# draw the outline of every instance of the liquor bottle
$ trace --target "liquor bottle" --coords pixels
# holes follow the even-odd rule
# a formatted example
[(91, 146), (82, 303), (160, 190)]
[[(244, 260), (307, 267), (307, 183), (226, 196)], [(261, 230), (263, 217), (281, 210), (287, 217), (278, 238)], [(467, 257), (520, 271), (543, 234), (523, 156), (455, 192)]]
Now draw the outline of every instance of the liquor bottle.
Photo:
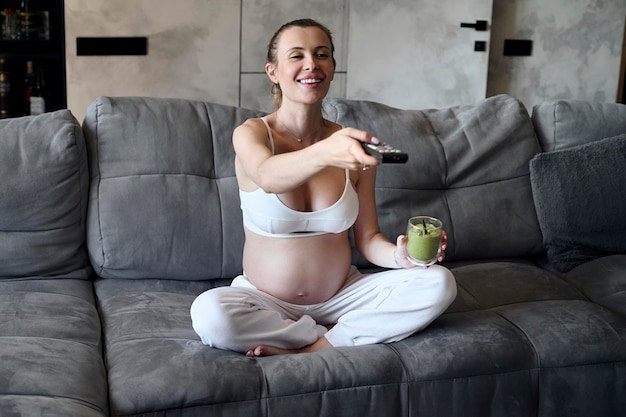
[(36, 84), (36, 77), (33, 68), (33, 61), (27, 61), (26, 66), (26, 72), (24, 84), (24, 94), (25, 114), (31, 114), (30, 105), (31, 105), (30, 100), (33, 90)]
[(29, 0), (22, 0), (20, 9), (19, 13), (20, 19), (19, 17), (20, 33), (20, 39), (25, 40), (30, 40), (30, 20)]
[(31, 93), (30, 98), (30, 115), (36, 115), (44, 113), (46, 110), (46, 91), (44, 78), (43, 71), (40, 67), (37, 71), (36, 81)]
[(6, 61), (4, 58), (0, 58), (0, 119), (8, 118), (10, 115), (10, 98), (11, 86), (9, 77), (9, 73), (6, 69)]

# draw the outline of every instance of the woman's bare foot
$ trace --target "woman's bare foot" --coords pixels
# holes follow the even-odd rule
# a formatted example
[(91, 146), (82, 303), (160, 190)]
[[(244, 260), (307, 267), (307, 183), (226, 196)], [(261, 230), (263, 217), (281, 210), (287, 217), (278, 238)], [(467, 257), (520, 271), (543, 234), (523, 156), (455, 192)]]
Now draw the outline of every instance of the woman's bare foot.
[(326, 339), (325, 337), (322, 337), (312, 344), (299, 349), (285, 349), (264, 345), (260, 345), (253, 349), (249, 350), (246, 354), (246, 356), (251, 357), (259, 357), (279, 355), (287, 354), (308, 353), (316, 352), (325, 349), (331, 348), (332, 346)]

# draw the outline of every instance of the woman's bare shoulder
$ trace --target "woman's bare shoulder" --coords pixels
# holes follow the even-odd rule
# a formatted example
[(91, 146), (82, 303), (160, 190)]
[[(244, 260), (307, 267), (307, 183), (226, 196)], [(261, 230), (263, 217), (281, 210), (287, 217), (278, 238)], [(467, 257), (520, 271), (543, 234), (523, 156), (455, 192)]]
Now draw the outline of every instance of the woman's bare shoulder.
[(240, 125), (234, 129), (232, 138), (234, 143), (241, 141), (246, 142), (255, 141), (265, 143), (268, 136), (266, 126), (260, 118), (252, 118), (247, 120)]
[(251, 118), (246, 120), (241, 124), (235, 128), (234, 132), (239, 133), (254, 133), (258, 131), (265, 131), (265, 125), (261, 118)]

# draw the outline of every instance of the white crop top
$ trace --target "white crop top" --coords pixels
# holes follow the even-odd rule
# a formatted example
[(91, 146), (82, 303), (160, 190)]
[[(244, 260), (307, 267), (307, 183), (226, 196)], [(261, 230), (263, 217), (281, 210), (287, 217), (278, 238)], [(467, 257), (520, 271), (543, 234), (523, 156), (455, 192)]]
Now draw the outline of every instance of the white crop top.
[[(305, 237), (331, 233), (340, 233), (350, 228), (355, 222), (359, 209), (358, 196), (351, 183), (348, 170), (346, 168), (346, 183), (341, 197), (332, 205), (323, 209), (309, 212), (305, 212), (292, 209), (285, 205), (276, 194), (267, 193), (260, 188), (250, 192), (239, 190), (244, 226), (253, 232), (263, 236), (283, 238)], [(271, 131), (265, 118), (260, 118), (266, 124), (273, 154), (274, 152), (274, 144)]]

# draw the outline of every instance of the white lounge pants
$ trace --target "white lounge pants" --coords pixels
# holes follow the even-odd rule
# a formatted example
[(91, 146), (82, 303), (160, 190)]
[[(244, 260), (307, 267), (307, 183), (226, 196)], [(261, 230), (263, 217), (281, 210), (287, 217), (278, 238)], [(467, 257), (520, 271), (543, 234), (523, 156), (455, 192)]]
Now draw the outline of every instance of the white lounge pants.
[[(262, 344), (287, 349), (297, 349), (311, 344), (323, 336), (335, 347), (395, 342), (401, 340), (426, 327), (450, 305), (456, 296), (456, 284), (452, 273), (446, 268), (436, 265), (426, 269), (417, 268), (393, 270), (370, 274), (362, 274), (353, 266), (345, 284), (335, 296), (323, 303), (311, 305), (303, 305), (288, 303), (258, 290), (242, 275), (234, 279), (230, 287), (221, 287), (209, 290), (201, 294), (194, 300), (190, 312), (194, 329), (204, 344), (217, 348), (241, 352), (245, 352)], [(336, 324), (330, 331), (323, 325)]]

